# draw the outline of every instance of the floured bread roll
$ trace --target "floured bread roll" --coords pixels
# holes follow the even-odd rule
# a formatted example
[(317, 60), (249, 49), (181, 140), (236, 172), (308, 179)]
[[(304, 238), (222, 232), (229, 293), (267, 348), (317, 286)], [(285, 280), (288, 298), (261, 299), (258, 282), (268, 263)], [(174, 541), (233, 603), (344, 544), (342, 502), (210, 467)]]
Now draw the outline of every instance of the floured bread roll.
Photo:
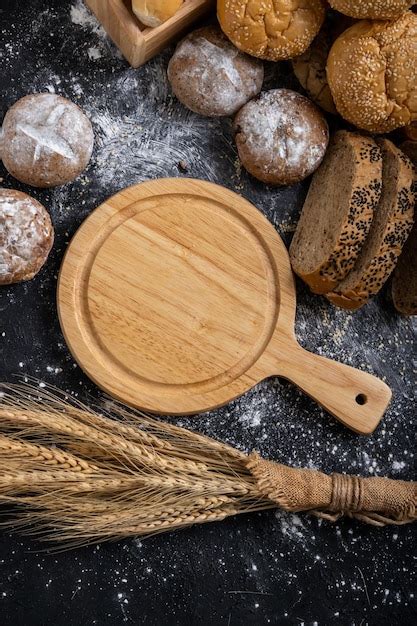
[(0, 189), (0, 285), (5, 285), (31, 279), (37, 274), (46, 261), (53, 244), (54, 236), (53, 227), (49, 215), (44, 207), (32, 197), (19, 191), (6, 189)]
[(204, 27), (189, 34), (179, 43), (168, 65), (168, 77), (175, 95), (186, 106), (194, 112), (211, 117), (234, 115), (242, 106), (259, 93), (263, 84), (264, 71), (262, 62), (248, 56), (236, 49), (218, 27)]
[(316, 170), (323, 158), (327, 148), (329, 137), (327, 122), (317, 107), (308, 99), (296, 92), (286, 89), (277, 89), (261, 93), (259, 98), (249, 101), (236, 115), (234, 123), (236, 143), (240, 159), (246, 170), (259, 180), (274, 185), (289, 185), (302, 180)]
[(45, 93), (25, 96), (14, 104), (7, 112), (4, 119), (0, 141), (0, 156), (8, 172), (21, 182), (37, 187), (51, 187), (64, 184), (76, 178), (85, 168), (90, 160), (94, 141), (93, 129), (89, 120), (79, 107), (70, 101), (55, 94)]
[(174, 15), (178, 9), (182, 6), (184, 0), (132, 0), (132, 9), (142, 24), (151, 27), (157, 27)]

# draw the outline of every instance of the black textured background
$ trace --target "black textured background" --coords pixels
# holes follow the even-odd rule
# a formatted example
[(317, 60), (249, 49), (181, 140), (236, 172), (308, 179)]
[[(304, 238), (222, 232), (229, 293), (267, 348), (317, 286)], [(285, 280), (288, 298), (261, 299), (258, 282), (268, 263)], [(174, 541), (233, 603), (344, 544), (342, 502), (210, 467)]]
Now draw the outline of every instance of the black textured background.
[[(334, 525), (306, 516), (268, 513), (245, 516), (141, 541), (132, 540), (52, 555), (34, 542), (5, 533), (0, 534), (0, 625), (180, 624), (292, 624), (317, 625), (416, 624), (415, 527), (372, 528), (347, 520)], [(223, 184), (247, 197), (268, 216), (288, 244), (308, 185), (271, 190), (240, 171), (231, 137), (230, 120), (206, 120), (187, 111), (172, 97), (164, 74), (172, 48), (136, 71), (128, 67), (79, 0), (25, 1), (0, 0), (0, 115), (16, 100), (29, 92), (54, 91), (76, 101), (92, 119), (96, 136), (95, 154), (87, 171), (75, 182), (57, 190), (34, 190), (21, 185), (0, 168), (4, 186), (28, 191), (49, 209), (56, 229), (56, 244), (46, 267), (33, 282), (0, 289), (0, 379), (10, 381), (29, 376), (55, 385), (84, 400), (100, 400), (100, 393), (75, 365), (64, 344), (57, 318), (55, 303), (56, 278), (65, 247), (80, 223), (103, 199), (129, 184), (159, 176), (193, 176)], [(298, 283), (297, 335), (303, 346), (377, 374), (390, 384), (395, 397), (377, 433), (366, 439), (349, 432), (289, 384), (274, 378), (227, 407), (203, 416), (176, 420), (248, 451), (256, 447), (263, 455), (295, 465), (408, 479), (415, 476), (415, 409), (413, 393), (415, 362), (413, 322), (396, 316), (386, 289), (376, 300), (354, 315), (339, 311)], [(268, 66), (265, 87), (288, 86), (299, 89), (287, 63)], [(187, 174), (179, 172), (178, 161), (188, 163)]]

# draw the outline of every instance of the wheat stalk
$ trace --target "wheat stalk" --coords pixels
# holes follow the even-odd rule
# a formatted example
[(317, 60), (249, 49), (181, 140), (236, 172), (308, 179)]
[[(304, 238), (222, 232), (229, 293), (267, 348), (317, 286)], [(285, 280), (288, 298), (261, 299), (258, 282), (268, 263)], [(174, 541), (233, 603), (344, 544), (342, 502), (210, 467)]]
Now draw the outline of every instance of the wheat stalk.
[[(159, 421), (115, 403), (101, 413), (89, 409), (80, 403), (71, 403), (63, 396), (45, 389), (40, 390), (22, 385), (4, 386), (0, 406), (0, 503), (13, 508), (13, 528), (67, 545), (76, 545), (131, 536), (142, 536), (210, 521), (220, 520), (230, 515), (273, 507), (274, 503), (260, 494), (256, 481), (247, 468), (247, 455), (225, 444), (166, 422)], [(3, 525), (11, 527), (7, 518)]]
[(69, 547), (132, 536), (145, 536), (207, 522), (222, 520), (230, 515), (279, 507), (289, 511), (309, 511), (332, 522), (344, 514), (374, 525), (411, 523), (417, 519), (417, 483), (375, 478), (362, 478), (336, 474), (329, 476), (315, 470), (296, 469), (263, 460), (257, 454), (247, 455), (223, 443), (166, 422), (153, 419), (114, 402), (108, 410), (100, 412), (89, 409), (78, 402), (72, 403), (64, 396), (46, 389), (38, 391), (26, 386), (5, 386), (0, 398), (0, 505), (7, 506), (11, 513), (0, 525)]

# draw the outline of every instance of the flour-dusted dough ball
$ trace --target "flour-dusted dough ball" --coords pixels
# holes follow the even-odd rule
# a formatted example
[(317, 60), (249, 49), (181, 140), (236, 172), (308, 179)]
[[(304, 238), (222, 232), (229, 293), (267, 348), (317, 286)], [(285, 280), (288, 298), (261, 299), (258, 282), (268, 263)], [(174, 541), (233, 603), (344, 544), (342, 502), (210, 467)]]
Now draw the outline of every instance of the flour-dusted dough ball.
[(175, 95), (186, 107), (199, 114), (213, 117), (232, 115), (261, 90), (264, 74), (263, 63), (248, 56), (236, 49), (217, 27), (204, 27), (189, 34), (178, 45), (168, 65), (168, 77)]
[(31, 279), (37, 274), (46, 261), (54, 241), (54, 231), (49, 215), (44, 207), (32, 197), (19, 191), (0, 188), (0, 285), (5, 285)]
[(381, 20), (397, 18), (414, 4), (414, 0), (328, 0), (329, 4), (340, 12), (357, 19), (381, 19)]
[(307, 49), (318, 32), (324, 20), (325, 14), (325, 3), (321, 0), (217, 0), (217, 15), (222, 29), (236, 47), (245, 52), (256, 57), (274, 61), (292, 58), (301, 54)]
[(4, 119), (0, 141), (0, 156), (8, 172), (21, 182), (37, 187), (51, 187), (64, 184), (73, 180), (84, 170), (90, 159), (93, 147), (94, 137), (90, 121), (78, 106), (65, 98), (54, 94), (46, 93), (25, 96), (14, 104), (7, 112)]
[(282, 185), (292, 184), (304, 179), (317, 169), (324, 156), (328, 145), (329, 135), (327, 123), (323, 115), (311, 101), (298, 93), (287, 89), (278, 89), (261, 93), (259, 98), (251, 101), (242, 108), (236, 116), (234, 124), (238, 153), (244, 167), (256, 178), (269, 184)]
[(347, 120), (361, 129), (377, 133), (385, 133), (406, 125), (417, 119), (417, 16), (409, 11), (395, 21), (359, 21), (340, 35), (333, 45), (329, 54), (327, 66), (327, 77), (337, 110)]

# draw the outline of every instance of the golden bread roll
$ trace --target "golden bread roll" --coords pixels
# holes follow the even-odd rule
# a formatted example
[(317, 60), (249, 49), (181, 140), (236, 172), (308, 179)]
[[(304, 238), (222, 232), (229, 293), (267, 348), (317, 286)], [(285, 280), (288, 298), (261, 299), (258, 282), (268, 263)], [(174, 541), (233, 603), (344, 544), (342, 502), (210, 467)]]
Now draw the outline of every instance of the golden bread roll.
[(359, 19), (393, 19), (398, 17), (414, 5), (414, 1), (406, 0), (328, 0), (329, 4), (335, 9), (346, 15)]
[(337, 110), (348, 121), (369, 132), (384, 133), (406, 125), (417, 119), (417, 15), (407, 12), (395, 21), (360, 21), (344, 32), (335, 42), (330, 51), (327, 64), (327, 78)]
[(319, 30), (324, 20), (325, 14), (324, 4), (322, 0), (282, 0), (278, 2), (274, 0), (217, 0), (217, 14), (222, 29), (236, 47), (249, 54), (260, 58), (274, 61), (292, 58), (303, 53), (307, 49)]
[(157, 27), (174, 15), (183, 4), (184, 0), (132, 0), (132, 9), (135, 14), (142, 24), (151, 27)]
[(326, 111), (333, 114), (337, 113), (327, 80), (326, 69), (327, 60), (330, 49), (337, 37), (353, 23), (353, 20), (337, 12), (329, 11), (326, 16), (326, 19), (319, 33), (310, 46), (303, 54), (293, 59), (292, 64), (295, 75), (312, 100)]

